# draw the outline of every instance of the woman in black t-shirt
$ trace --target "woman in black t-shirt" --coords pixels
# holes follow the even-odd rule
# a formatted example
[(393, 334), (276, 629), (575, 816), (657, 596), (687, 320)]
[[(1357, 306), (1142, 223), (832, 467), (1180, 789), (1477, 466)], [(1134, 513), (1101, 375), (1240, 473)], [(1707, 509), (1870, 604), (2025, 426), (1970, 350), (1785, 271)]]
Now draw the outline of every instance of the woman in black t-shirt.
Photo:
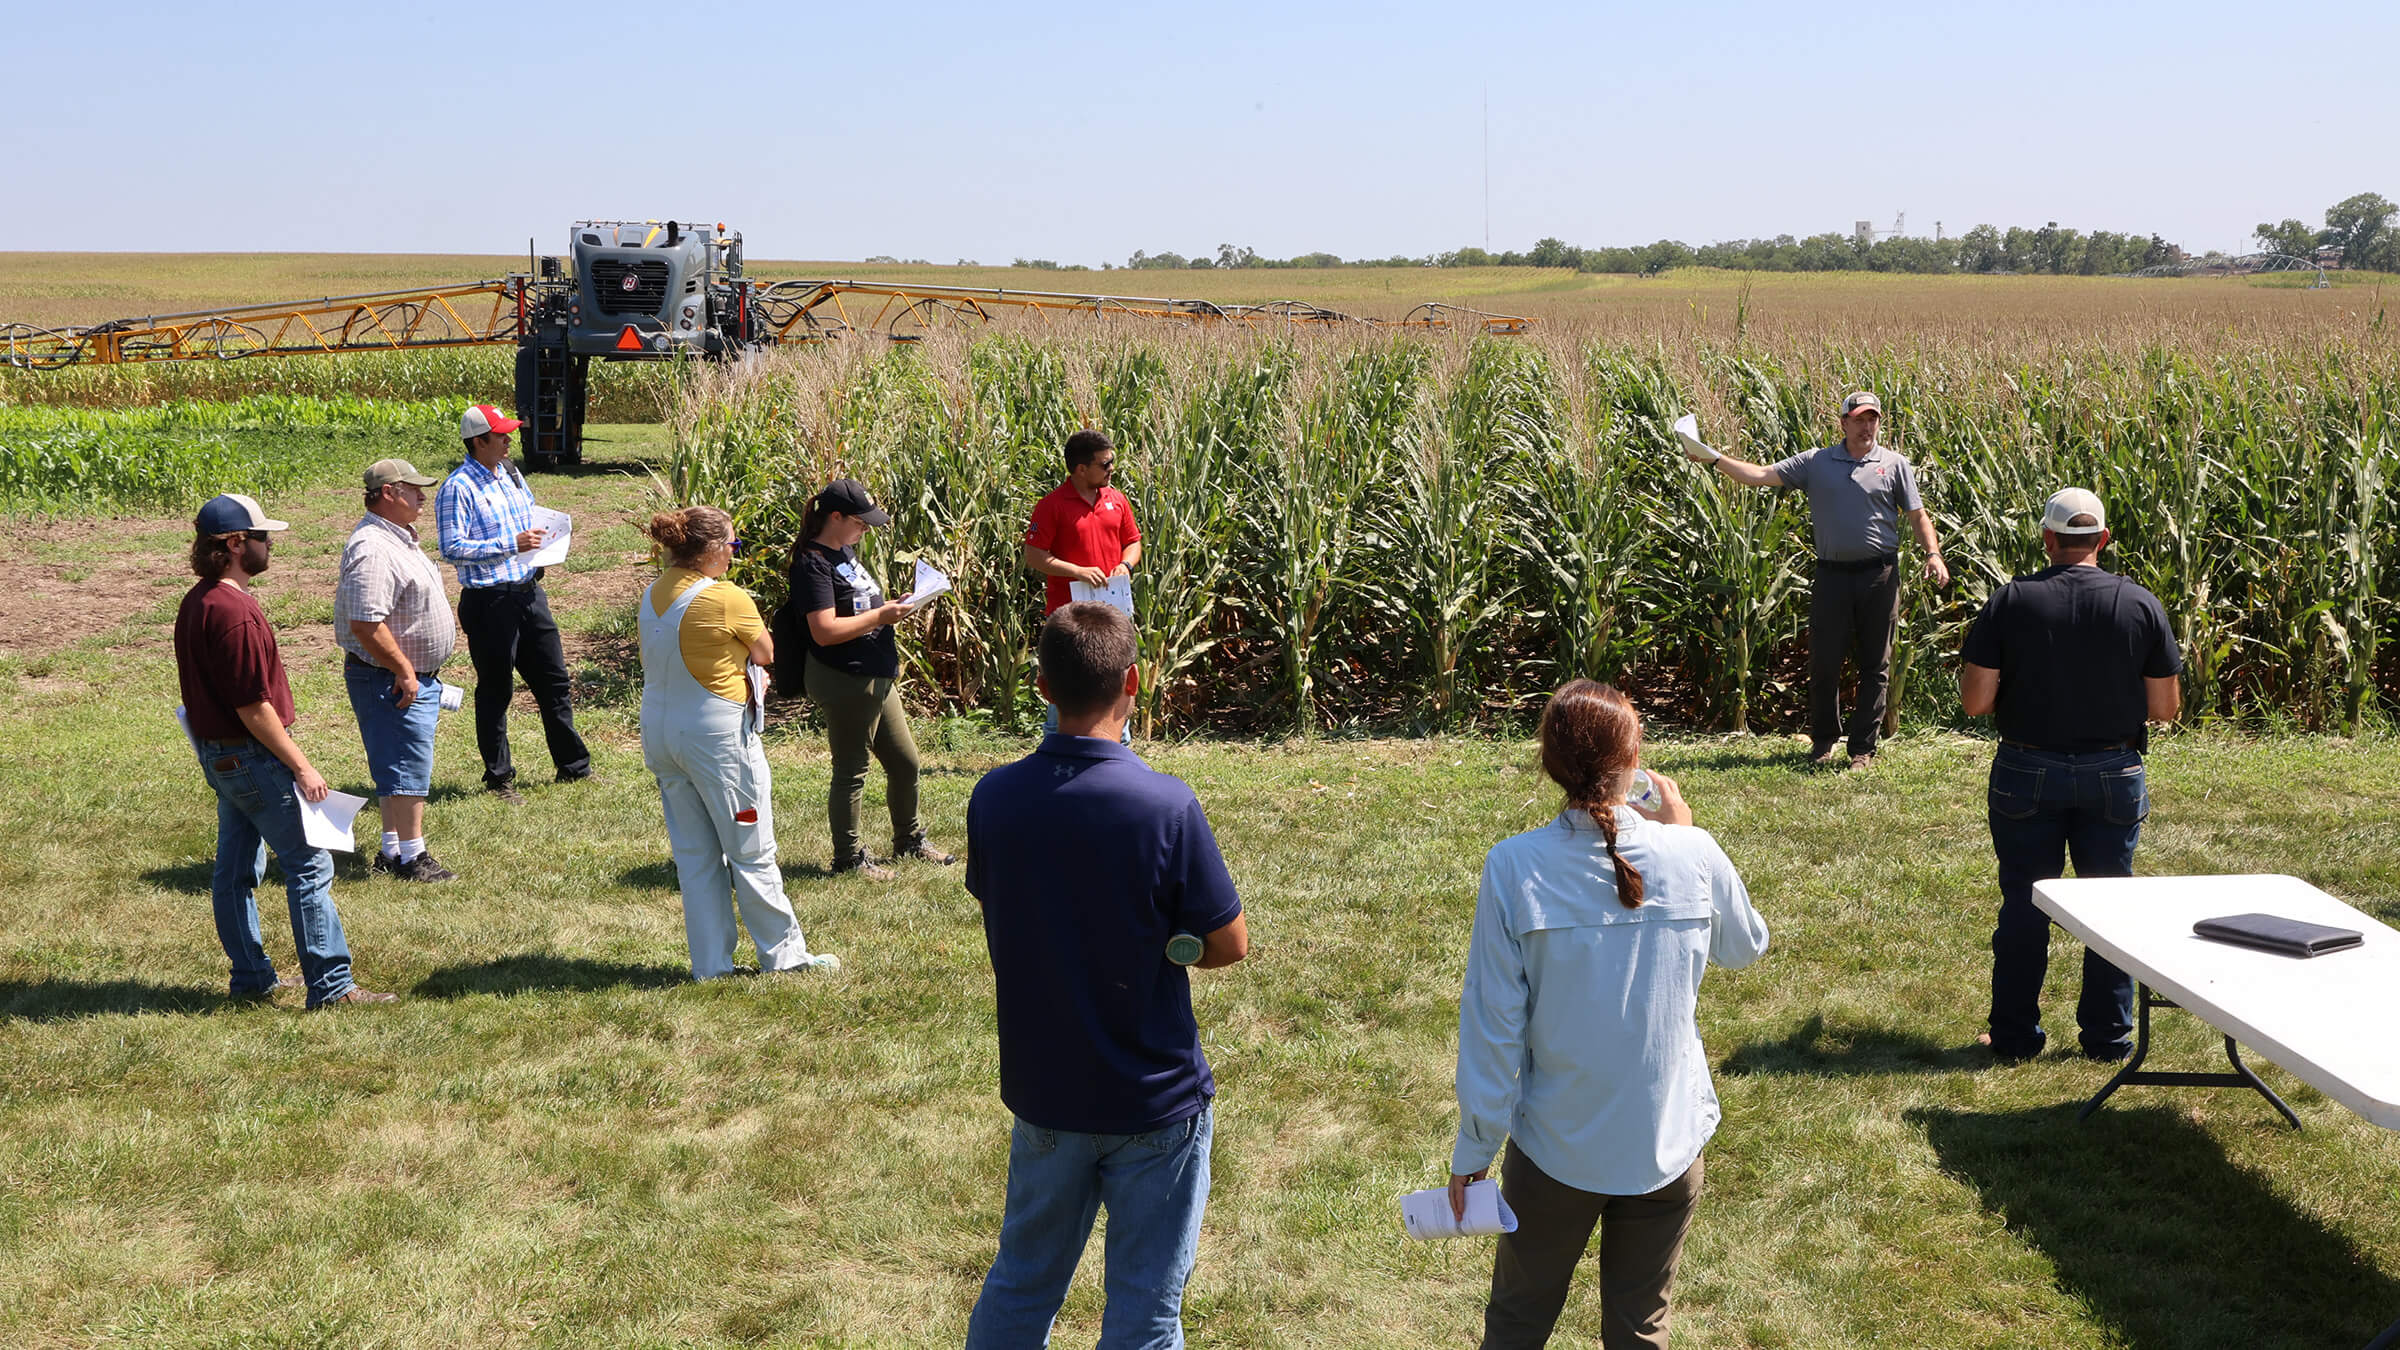
[(811, 501), (793, 556), (786, 602), (777, 615), (777, 642), (801, 656), (801, 687), (824, 713), (829, 729), (832, 769), (828, 806), (836, 873), (858, 871), (875, 880), (891, 880), (893, 871), (870, 858), (860, 843), (861, 804), (870, 753), (885, 769), (894, 856), (948, 864), (956, 859), (928, 843), (918, 812), (919, 757), (897, 687), (899, 664), (894, 625), (911, 615), (910, 605), (885, 599), (880, 586), (857, 556), (856, 545), (869, 528), (888, 524), (890, 517), (854, 479), (834, 480)]

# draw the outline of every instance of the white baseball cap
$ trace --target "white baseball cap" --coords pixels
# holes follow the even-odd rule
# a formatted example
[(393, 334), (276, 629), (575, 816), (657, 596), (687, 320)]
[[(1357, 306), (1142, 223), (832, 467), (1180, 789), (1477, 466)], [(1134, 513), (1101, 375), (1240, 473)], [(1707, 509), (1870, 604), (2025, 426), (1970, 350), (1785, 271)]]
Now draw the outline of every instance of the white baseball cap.
[[(2041, 529), (2063, 536), (2082, 536), (2100, 533), (2105, 529), (2105, 514), (2102, 502), (2093, 492), (2079, 488), (2067, 488), (2056, 493), (2047, 500), (2041, 524)], [(2093, 523), (2087, 526), (2079, 526), (2071, 523), (2076, 516), (2089, 516)]]

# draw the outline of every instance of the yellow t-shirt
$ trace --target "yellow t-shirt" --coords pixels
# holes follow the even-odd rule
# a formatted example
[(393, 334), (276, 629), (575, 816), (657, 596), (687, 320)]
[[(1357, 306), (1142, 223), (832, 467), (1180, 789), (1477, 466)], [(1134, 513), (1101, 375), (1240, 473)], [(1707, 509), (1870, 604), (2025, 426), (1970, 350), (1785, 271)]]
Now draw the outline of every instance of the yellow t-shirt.
[[(744, 704), (749, 699), (744, 670), (749, 644), (765, 631), (764, 621), (749, 595), (738, 586), (720, 580), (697, 596), (685, 613), (678, 632), (679, 647), (686, 669), (701, 686), (730, 701)], [(690, 586), (702, 578), (696, 570), (672, 567), (665, 570), (651, 593), (654, 614), (663, 615)]]

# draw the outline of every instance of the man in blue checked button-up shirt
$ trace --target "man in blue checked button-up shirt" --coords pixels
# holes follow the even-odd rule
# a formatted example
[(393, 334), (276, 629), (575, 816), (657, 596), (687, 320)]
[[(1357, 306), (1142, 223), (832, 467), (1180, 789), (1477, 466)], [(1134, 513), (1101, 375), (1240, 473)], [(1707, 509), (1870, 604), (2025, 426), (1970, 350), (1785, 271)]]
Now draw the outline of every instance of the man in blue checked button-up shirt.
[(456, 567), (462, 589), (458, 615), (475, 673), (475, 720), (486, 788), (510, 801), (519, 801), (505, 720), (519, 673), (535, 696), (550, 754), (562, 783), (591, 775), (590, 753), (573, 726), (569, 676), (558, 631), (530, 556), (546, 543), (545, 532), (534, 525), (535, 501), (522, 475), (509, 459), (509, 434), (522, 424), (486, 404), (467, 409), (460, 423), (468, 458), (440, 486), (435, 510), (441, 556)]

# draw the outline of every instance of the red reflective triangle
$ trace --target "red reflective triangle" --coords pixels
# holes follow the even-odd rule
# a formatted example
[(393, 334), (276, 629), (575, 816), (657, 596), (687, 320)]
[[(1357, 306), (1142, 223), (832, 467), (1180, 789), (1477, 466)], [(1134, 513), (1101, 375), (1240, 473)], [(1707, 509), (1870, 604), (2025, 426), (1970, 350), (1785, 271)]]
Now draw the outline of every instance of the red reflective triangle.
[(643, 344), (635, 328), (630, 325), (625, 325), (615, 345), (615, 349), (628, 351), (643, 350)]

